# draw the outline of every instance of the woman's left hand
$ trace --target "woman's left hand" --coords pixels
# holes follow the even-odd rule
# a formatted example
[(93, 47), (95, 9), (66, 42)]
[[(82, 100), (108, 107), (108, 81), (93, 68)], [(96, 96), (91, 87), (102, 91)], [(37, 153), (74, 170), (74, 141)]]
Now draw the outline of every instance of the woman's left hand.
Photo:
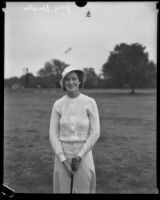
[(81, 158), (78, 156), (74, 157), (72, 160), (71, 167), (74, 173), (75, 172), (77, 171), (79, 167), (81, 162)]

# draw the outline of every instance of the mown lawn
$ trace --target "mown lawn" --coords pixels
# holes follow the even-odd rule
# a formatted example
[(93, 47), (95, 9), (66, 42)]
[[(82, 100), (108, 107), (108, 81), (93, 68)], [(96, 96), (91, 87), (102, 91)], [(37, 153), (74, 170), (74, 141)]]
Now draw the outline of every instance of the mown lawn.
[[(97, 179), (97, 193), (157, 193), (156, 182), (156, 90), (137, 90), (137, 94), (131, 96), (128, 90), (82, 90), (83, 93), (95, 98), (99, 111), (101, 127), (101, 136), (98, 141), (93, 150)], [(4, 108), (4, 183), (13, 189), (18, 193), (52, 193), (52, 182), (54, 155), (50, 146), (48, 133), (50, 117), (52, 106), (55, 100), (64, 95), (61, 90), (28, 89), (29, 90), (22, 89), (20, 90), (5, 90), (4, 101), (5, 101)]]

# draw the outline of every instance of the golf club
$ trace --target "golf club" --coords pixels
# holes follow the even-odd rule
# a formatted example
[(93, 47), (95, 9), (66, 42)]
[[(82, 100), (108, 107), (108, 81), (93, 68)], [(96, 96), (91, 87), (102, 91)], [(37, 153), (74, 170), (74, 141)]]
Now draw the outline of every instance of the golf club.
[(73, 186), (74, 176), (75, 175), (71, 174), (71, 181), (70, 192), (72, 195), (73, 191)]

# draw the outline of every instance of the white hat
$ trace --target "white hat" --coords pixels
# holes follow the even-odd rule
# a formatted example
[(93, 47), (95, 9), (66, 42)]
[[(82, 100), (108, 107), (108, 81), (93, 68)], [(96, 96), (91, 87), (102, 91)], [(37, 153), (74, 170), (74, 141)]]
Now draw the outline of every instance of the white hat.
[(64, 85), (63, 81), (64, 79), (70, 72), (75, 71), (81, 72), (83, 75), (83, 81), (82, 85), (86, 80), (86, 73), (81, 69), (77, 67), (69, 66), (67, 67), (66, 67), (62, 73), (62, 77), (60, 81), (60, 85), (62, 89), (64, 89)]

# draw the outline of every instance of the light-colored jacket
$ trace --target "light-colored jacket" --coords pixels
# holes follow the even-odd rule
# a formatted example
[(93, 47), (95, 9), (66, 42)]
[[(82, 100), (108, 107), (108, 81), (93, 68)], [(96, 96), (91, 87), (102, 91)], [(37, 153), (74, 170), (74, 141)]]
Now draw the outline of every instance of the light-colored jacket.
[(78, 97), (72, 98), (67, 95), (64, 96), (58, 100), (54, 103), (51, 115), (50, 126), (49, 130), (50, 142), (54, 152), (59, 158), (62, 162), (66, 160), (62, 147), (61, 142), (84, 142), (83, 146), (78, 154), (81, 158), (88, 152), (90, 151), (98, 139), (100, 135), (100, 128), (99, 115), (97, 105), (94, 99), (88, 96), (81, 93)]

